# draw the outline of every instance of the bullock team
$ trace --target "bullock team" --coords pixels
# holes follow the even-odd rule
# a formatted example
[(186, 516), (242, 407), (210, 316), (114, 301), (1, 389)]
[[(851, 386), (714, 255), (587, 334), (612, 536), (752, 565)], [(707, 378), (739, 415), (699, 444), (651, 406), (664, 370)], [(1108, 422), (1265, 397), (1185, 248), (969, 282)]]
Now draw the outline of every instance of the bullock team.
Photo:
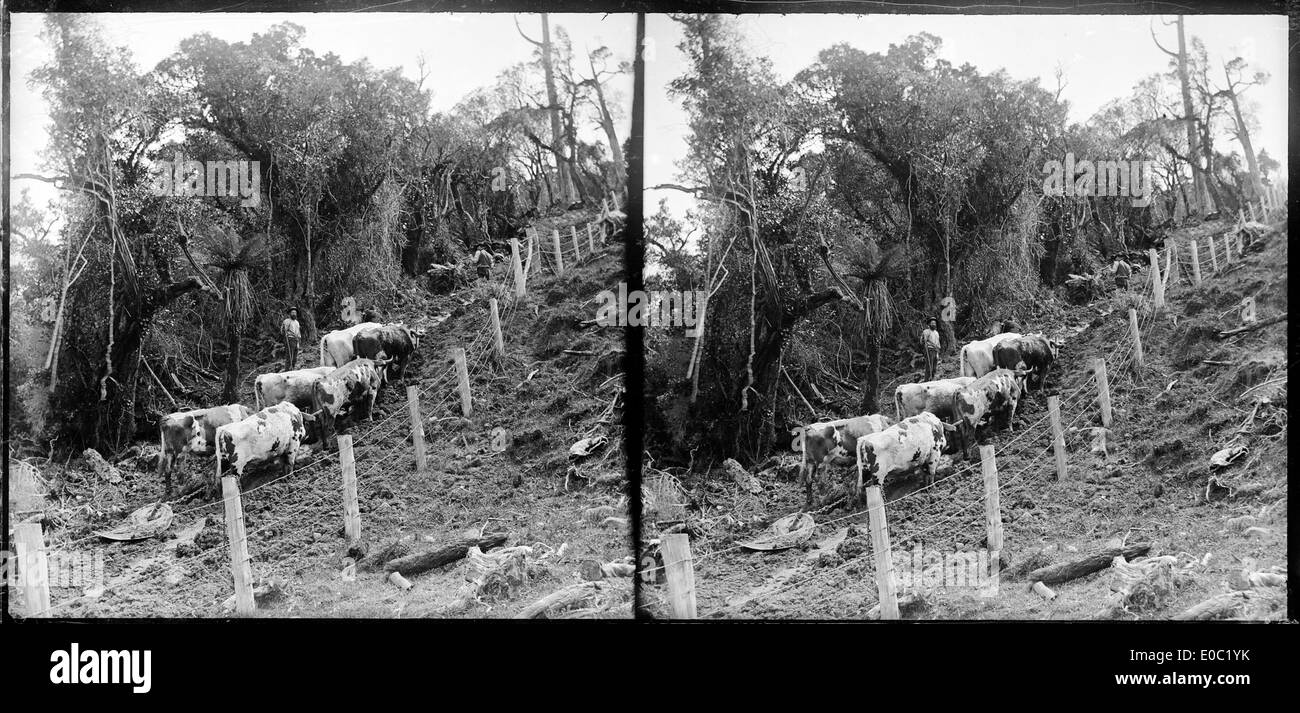
[(802, 450), (801, 481), (805, 489), (807, 508), (813, 504), (813, 485), (818, 470), (823, 463), (844, 466), (861, 463), (862, 478), (883, 486), (885, 478), (924, 468), (927, 484), (933, 483), (941, 454), (949, 445), (948, 433), (954, 433), (964, 457), (969, 457), (969, 446), (979, 426), (1000, 416), (1010, 431), (1018, 402), (1035, 381), (1041, 392), (1049, 368), (1058, 355), (1059, 344), (1040, 334), (1025, 334), (1007, 331), (962, 346), (960, 353), (960, 377), (898, 385), (894, 395), (895, 420), (880, 414), (807, 425), (795, 430), (796, 447)]
[[(259, 375), (254, 384), (256, 411), (238, 403), (167, 414), (161, 419), (158, 473), (163, 477), (166, 500), (172, 496), (171, 473), (182, 453), (214, 454), (232, 466), (241, 478), (248, 464), (279, 460), (282, 468), (291, 469), (301, 450), (311, 442), (319, 442), (329, 449), (335, 447), (334, 434), (348, 424), (374, 418), (373, 411), (381, 387), (393, 377), (404, 378), (405, 369), (423, 334), (402, 324), (386, 324), (370, 321), (325, 334), (320, 341), (320, 366)], [(209, 481), (209, 491), (215, 490), (215, 481)]]

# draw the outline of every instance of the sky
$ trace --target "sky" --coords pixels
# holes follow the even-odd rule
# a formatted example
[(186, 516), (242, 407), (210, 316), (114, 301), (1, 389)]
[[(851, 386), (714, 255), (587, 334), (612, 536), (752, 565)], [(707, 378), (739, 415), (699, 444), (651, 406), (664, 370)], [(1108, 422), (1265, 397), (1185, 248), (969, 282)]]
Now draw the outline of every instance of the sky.
[[(228, 42), (244, 41), (278, 23), (291, 21), (307, 29), (301, 44), (319, 53), (332, 52), (348, 63), (365, 58), (377, 69), (400, 67), (405, 76), (418, 80), (417, 58), (423, 53), (430, 75), (424, 86), (432, 89), (431, 110), (446, 111), (472, 91), (493, 84), (500, 71), (531, 58), (534, 47), (520, 36), (514, 20), (534, 39), (541, 39), (540, 15), (487, 14), (343, 13), (267, 13), (249, 14), (197, 13), (107, 13), (95, 15), (107, 43), (129, 47), (139, 70), (146, 71), (175, 51), (182, 39), (205, 31)], [(12, 19), (11, 71), (12, 173), (40, 173), (39, 154), (47, 142), (47, 111), (37, 89), (29, 88), (27, 79), (33, 69), (48, 61), (49, 51), (38, 37), (44, 23), (40, 14), (13, 14)], [(618, 60), (631, 60), (635, 43), (635, 15), (593, 14), (550, 15), (552, 36), (560, 26), (567, 30), (579, 58), (583, 50), (608, 45)], [(632, 85), (631, 73), (611, 79), (621, 98), (620, 141), (630, 132)], [(14, 182), (14, 201), (22, 188), (29, 188), (38, 207), (58, 192), (47, 184), (26, 180)], [(592, 137), (604, 142), (604, 134), (592, 127)]]
[[(1152, 25), (1165, 48), (1177, 48), (1176, 28), (1159, 24), (1174, 18), (1138, 15), (1088, 16), (794, 15), (741, 15), (738, 26), (752, 54), (772, 59), (777, 76), (786, 81), (814, 62), (819, 51), (842, 41), (867, 52), (883, 52), (922, 30), (943, 39), (940, 56), (956, 64), (970, 63), (985, 74), (1004, 68), (1013, 79), (1039, 78), (1043, 87), (1056, 88), (1055, 67), (1062, 67), (1066, 84), (1061, 96), (1070, 104), (1069, 122), (1084, 122), (1107, 102), (1129, 95), (1142, 78), (1167, 70), (1169, 59), (1151, 42)], [(1192, 16), (1185, 17), (1187, 41), (1200, 36), (1213, 63), (1244, 55), (1253, 66), (1272, 75), (1268, 83), (1248, 89), (1242, 97), (1256, 104), (1260, 130), (1251, 137), (1256, 150), (1265, 149), (1285, 166), (1287, 147), (1287, 25), (1285, 16)], [(653, 54), (646, 52), (646, 187), (678, 180), (677, 164), (686, 154), (687, 118), (678, 101), (667, 96), (666, 85), (687, 70), (686, 60), (677, 47), (681, 40), (679, 25), (663, 14), (647, 17), (647, 37), (654, 39)], [(680, 218), (695, 200), (681, 191), (660, 189), (645, 192), (646, 213), (654, 213), (661, 198), (667, 198), (670, 210)], [(1235, 140), (1215, 137), (1219, 150), (1242, 150)]]

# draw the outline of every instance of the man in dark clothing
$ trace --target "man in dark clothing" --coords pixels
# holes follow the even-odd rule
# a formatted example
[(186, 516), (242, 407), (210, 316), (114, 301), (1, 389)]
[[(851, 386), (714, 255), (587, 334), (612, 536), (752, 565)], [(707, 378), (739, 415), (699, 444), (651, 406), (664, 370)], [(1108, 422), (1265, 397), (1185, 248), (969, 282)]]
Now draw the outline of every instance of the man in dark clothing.
[(482, 243), (476, 245), (476, 251), (472, 257), (472, 259), (475, 265), (478, 278), (483, 279), (490, 278), (490, 270), (494, 262), (494, 258), (491, 252), (488, 251), (486, 244)]

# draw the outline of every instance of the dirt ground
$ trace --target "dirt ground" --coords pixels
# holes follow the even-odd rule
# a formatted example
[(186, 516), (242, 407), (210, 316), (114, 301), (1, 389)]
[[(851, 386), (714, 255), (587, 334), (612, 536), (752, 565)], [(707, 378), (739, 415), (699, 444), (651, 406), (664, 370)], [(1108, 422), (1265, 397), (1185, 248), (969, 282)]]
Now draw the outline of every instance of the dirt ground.
[[(428, 461), (425, 472), (416, 472), (404, 387), (393, 383), (382, 391), (374, 422), (353, 426), (362, 532), (360, 549), (350, 549), (343, 535), (341, 474), (336, 455), (317, 452), (286, 478), (273, 466), (254, 468), (244, 480), (242, 501), (259, 617), (509, 617), (552, 592), (583, 581), (583, 565), (631, 562), (622, 443), (622, 334), (619, 328), (580, 324), (594, 316), (597, 292), (614, 287), (623, 270), (621, 235), (558, 278), (545, 263), (533, 266), (526, 298), (515, 303), (510, 262), (494, 267), (492, 279), (437, 296), (413, 282), (396, 290), (357, 295), (358, 304), (378, 308), (385, 320), (427, 330), (405, 379), (420, 387)], [(122, 477), (117, 484), (101, 482), (78, 457), (64, 465), (35, 462), (51, 485), (44, 520), (49, 550), (104, 553), (104, 587), (53, 587), (52, 617), (222, 617), (233, 613), (233, 589), (222, 500), (173, 503), (176, 515), (165, 533), (135, 542), (106, 542), (93, 534), (161, 497), (162, 487), (153, 470), (157, 441), (140, 443), (116, 464)], [(506, 547), (529, 546), (524, 577), (503, 587), (470, 588), (476, 573), (465, 560), (407, 578), (415, 585), (407, 592), (387, 581), (387, 572), (352, 571), (355, 557), (403, 537), (417, 552), (482, 533), (506, 533)], [(601, 594), (551, 615), (631, 617), (631, 578), (606, 579)], [(450, 349), (465, 346), (473, 400), (473, 418), (462, 418)], [(487, 312), (488, 297), (499, 297), (506, 357), (495, 359)], [(606, 437), (607, 442), (584, 458), (570, 459), (569, 446), (583, 437)], [(210, 459), (182, 458), (183, 475), (194, 479), (211, 468)], [(537, 226), (542, 231), (591, 218), (575, 212)], [(11, 605), (15, 616), (24, 611), (20, 596)], [(316, 363), (315, 348), (309, 348), (302, 361)], [(253, 404), (250, 375), (243, 402)]]
[[(1149, 275), (1145, 266), (1127, 295), (1116, 292), (1084, 307), (1049, 299), (1024, 320), (1024, 329), (1066, 339), (1045, 389), (1021, 401), (1013, 431), (985, 431), (982, 443), (995, 446), (1004, 534), (1003, 565), (995, 595), (976, 587), (910, 586), (900, 592), (903, 619), (1163, 619), (1239, 585), (1244, 574), (1287, 565), (1286, 322), (1221, 340), (1216, 333), (1242, 325), (1238, 306), (1243, 297), (1254, 296), (1260, 321), (1287, 311), (1287, 237), (1284, 223), (1262, 242), (1247, 249), (1245, 259), (1213, 276), (1203, 249), (1204, 284), (1193, 288), (1189, 262), (1166, 290), (1167, 309), (1153, 317)], [(754, 470), (762, 490), (753, 493), (720, 471), (685, 492), (665, 473), (648, 475), (647, 519), (652, 548), (655, 521), (690, 532), (700, 618), (861, 619), (876, 615), (875, 571), (865, 508), (836, 505), (853, 473), (820, 483), (822, 509), (814, 513), (818, 525), (804, 544), (775, 552), (750, 551), (737, 545), (764, 532), (776, 519), (803, 509), (803, 493), (796, 480), (800, 455), (787, 450)], [(885, 483), (886, 516), (896, 564), (899, 552), (970, 552), (986, 547), (985, 500), (977, 453), (971, 462), (956, 461), (956, 472), (926, 489), (919, 475)], [(1052, 586), (1057, 598), (1049, 601), (1032, 592), (1025, 573), (1039, 567), (1072, 560), (1119, 543), (1151, 543), (1150, 556), (1175, 556), (1171, 577), (1148, 596), (1108, 608), (1116, 573), (1111, 568)], [(1091, 361), (1106, 358), (1115, 421), (1101, 453), (1093, 429), (1101, 425)], [(1068, 466), (1066, 480), (1057, 481), (1046, 403), (1052, 393), (1060, 395)], [(1134, 377), (1127, 308), (1138, 308), (1146, 367), (1139, 382)], [(667, 616), (662, 571), (656, 571), (642, 607), (650, 616)], [(1286, 618), (1285, 591), (1242, 617), (1271, 619)], [(1221, 233), (1230, 225), (1215, 223), (1179, 231), (1173, 238), (1185, 251), (1188, 238)], [(1224, 468), (1211, 468), (1210, 457), (1233, 442), (1246, 446), (1246, 452)], [(893, 384), (921, 380), (920, 372), (893, 374), (884, 396), (892, 397)], [(939, 377), (956, 376), (956, 357), (950, 358)], [(684, 514), (660, 503), (691, 503)]]

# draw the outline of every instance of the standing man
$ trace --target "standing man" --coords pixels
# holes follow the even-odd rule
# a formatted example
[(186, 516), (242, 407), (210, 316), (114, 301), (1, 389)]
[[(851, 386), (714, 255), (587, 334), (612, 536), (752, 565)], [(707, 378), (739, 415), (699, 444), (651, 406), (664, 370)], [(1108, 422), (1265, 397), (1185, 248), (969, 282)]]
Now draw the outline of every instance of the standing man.
[(1122, 290), (1127, 290), (1129, 280), (1131, 273), (1131, 268), (1127, 262), (1121, 258), (1117, 257), (1114, 263), (1112, 264), (1111, 269), (1115, 276), (1115, 283), (1118, 288)]
[(286, 348), (286, 362), (285, 371), (295, 370), (301, 334), (298, 318), (298, 312), (295, 307), (288, 310), (288, 317), (283, 320), (281, 329)]
[(927, 327), (922, 331), (922, 343), (925, 357), (926, 369), (925, 382), (934, 380), (937, 369), (937, 363), (940, 351), (940, 339), (937, 319), (929, 318)]
[(475, 264), (478, 278), (482, 279), (486, 279), (490, 278), (490, 268), (492, 267), (494, 260), (492, 253), (487, 250), (487, 245), (483, 243), (479, 243), (476, 247), (476, 251), (472, 257), (472, 259)]

